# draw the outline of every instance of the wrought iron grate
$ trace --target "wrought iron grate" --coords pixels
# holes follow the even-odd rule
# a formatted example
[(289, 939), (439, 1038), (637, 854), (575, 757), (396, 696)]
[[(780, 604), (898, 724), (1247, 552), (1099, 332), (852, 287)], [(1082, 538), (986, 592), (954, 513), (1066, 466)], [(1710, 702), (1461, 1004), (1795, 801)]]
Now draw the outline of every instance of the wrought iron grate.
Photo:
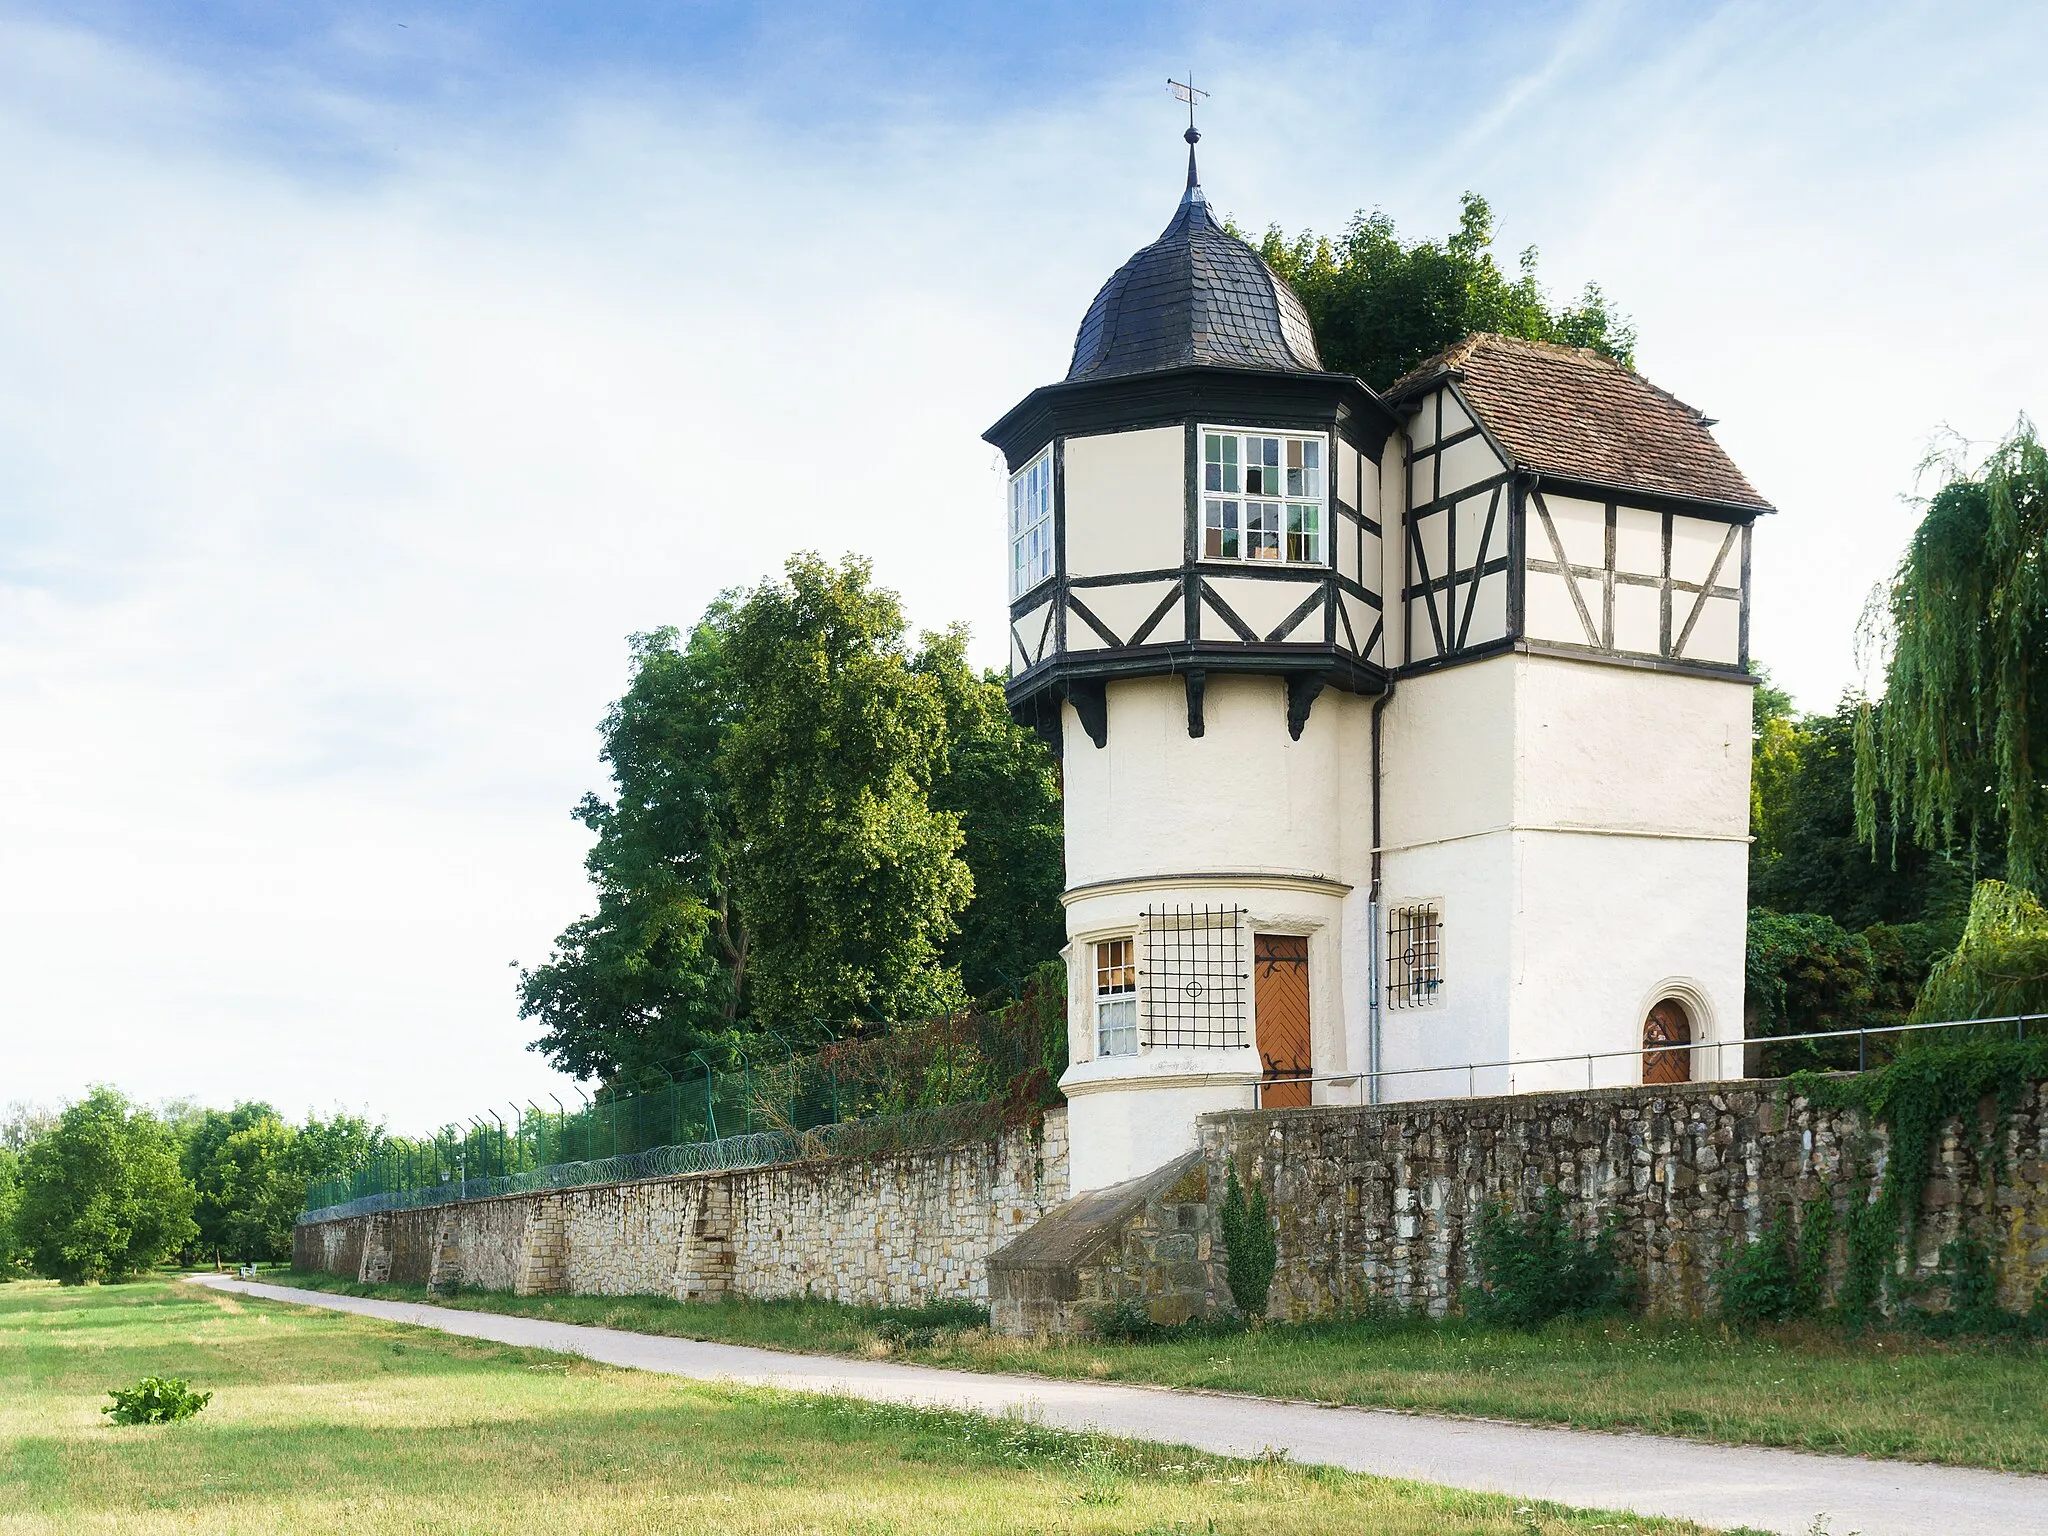
[(1393, 1008), (1423, 1007), (1438, 1000), (1442, 990), (1441, 911), (1435, 902), (1393, 907), (1389, 911), (1387, 935), (1387, 1002)]
[(1238, 907), (1204, 907), (1148, 908), (1145, 914), (1145, 967), (1141, 980), (1147, 1045), (1235, 1049), (1246, 1044), (1246, 986), (1249, 976), (1244, 957), (1243, 910)]

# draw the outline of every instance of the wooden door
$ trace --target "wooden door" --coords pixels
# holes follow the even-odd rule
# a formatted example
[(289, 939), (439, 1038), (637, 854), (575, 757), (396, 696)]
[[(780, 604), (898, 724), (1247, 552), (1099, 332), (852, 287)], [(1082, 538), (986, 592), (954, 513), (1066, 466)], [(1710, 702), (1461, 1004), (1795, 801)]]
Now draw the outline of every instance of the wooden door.
[(1255, 935), (1255, 1004), (1257, 1045), (1264, 1073), (1259, 1102), (1262, 1107), (1307, 1107), (1311, 1102), (1312, 1059), (1308, 973), (1308, 940), (1304, 935)]
[(1658, 1046), (1688, 1046), (1691, 1042), (1690, 1024), (1683, 1007), (1674, 1000), (1667, 999), (1652, 1007), (1645, 1024), (1642, 1080), (1645, 1085), (1684, 1083), (1690, 1080), (1691, 1051), (1683, 1049), (1657, 1050)]

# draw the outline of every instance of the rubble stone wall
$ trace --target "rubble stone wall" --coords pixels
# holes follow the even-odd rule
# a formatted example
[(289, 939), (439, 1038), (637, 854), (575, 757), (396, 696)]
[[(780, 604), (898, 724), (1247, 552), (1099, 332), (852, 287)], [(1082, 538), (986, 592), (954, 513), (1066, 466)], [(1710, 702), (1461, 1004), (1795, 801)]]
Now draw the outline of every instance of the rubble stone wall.
[[(737, 1171), (513, 1195), (441, 1206), (299, 1224), (294, 1233), (294, 1266), (400, 1283), (591, 1294), (702, 1294), (707, 1248), (715, 1255), (720, 1291), (755, 1297), (813, 1295), (862, 1305), (913, 1305), (939, 1299), (988, 1300), (987, 1256), (1066, 1198), (1065, 1110), (1053, 1109), (1038, 1129), (1019, 1127), (983, 1141), (871, 1159), (824, 1160)], [(527, 1256), (526, 1247), (543, 1242), (548, 1252)]]
[[(1622, 1261), (1637, 1277), (1641, 1300), (1652, 1314), (1700, 1316), (1717, 1306), (1713, 1277), (1731, 1243), (1758, 1237), (1782, 1211), (1799, 1223), (1811, 1201), (1832, 1205), (1831, 1295), (1846, 1273), (1848, 1217), (1877, 1193), (1889, 1150), (1886, 1133), (1855, 1112), (1817, 1108), (1781, 1082), (1734, 1082), (1390, 1105), (1220, 1114), (1205, 1117), (1200, 1134), (1209, 1172), (1208, 1229), (1214, 1233), (1227, 1168), (1264, 1183), (1277, 1226), (1279, 1261), (1268, 1309), (1273, 1317), (1328, 1317), (1386, 1304), (1443, 1313), (1472, 1279), (1471, 1245), (1480, 1211), (1493, 1200), (1526, 1211), (1549, 1185), (1560, 1189), (1582, 1236), (1614, 1222)], [(1998, 1273), (2002, 1304), (2023, 1311), (2048, 1270), (2048, 1085), (2034, 1085), (2012, 1116), (1986, 1102), (1974, 1123), (1951, 1121), (1938, 1136), (1911, 1261), (1921, 1278), (1935, 1276), (1943, 1243), (1967, 1233), (1986, 1244)]]

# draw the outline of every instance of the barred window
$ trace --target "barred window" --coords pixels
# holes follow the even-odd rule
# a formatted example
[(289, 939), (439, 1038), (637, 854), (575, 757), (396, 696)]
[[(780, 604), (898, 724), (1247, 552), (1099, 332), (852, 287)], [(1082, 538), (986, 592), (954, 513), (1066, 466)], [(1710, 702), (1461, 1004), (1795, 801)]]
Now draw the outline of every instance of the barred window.
[(1095, 943), (1095, 1010), (1098, 1056), (1135, 1055), (1138, 1045), (1135, 941), (1129, 937)]
[(1440, 1000), (1442, 989), (1442, 921), (1440, 905), (1433, 901), (1393, 907), (1388, 916), (1386, 961), (1387, 969), (1386, 993), (1390, 1008), (1425, 1007)]
[(1244, 912), (1237, 907), (1149, 908), (1145, 915), (1145, 1031), (1147, 1044), (1156, 1047), (1240, 1048), (1247, 1044), (1245, 1025), (1247, 969), (1243, 944)]

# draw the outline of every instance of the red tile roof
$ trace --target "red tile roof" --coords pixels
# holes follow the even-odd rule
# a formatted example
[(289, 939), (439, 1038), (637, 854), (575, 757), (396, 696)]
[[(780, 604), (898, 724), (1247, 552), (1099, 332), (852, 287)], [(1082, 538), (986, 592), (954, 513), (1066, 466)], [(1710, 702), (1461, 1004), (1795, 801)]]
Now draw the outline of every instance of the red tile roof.
[(1390, 403), (1419, 392), (1443, 376), (1452, 376), (1490, 433), (1523, 467), (1564, 478), (1771, 510), (1712, 436), (1702, 414), (1623, 365), (1592, 351), (1479, 332), (1419, 366), (1383, 392)]

